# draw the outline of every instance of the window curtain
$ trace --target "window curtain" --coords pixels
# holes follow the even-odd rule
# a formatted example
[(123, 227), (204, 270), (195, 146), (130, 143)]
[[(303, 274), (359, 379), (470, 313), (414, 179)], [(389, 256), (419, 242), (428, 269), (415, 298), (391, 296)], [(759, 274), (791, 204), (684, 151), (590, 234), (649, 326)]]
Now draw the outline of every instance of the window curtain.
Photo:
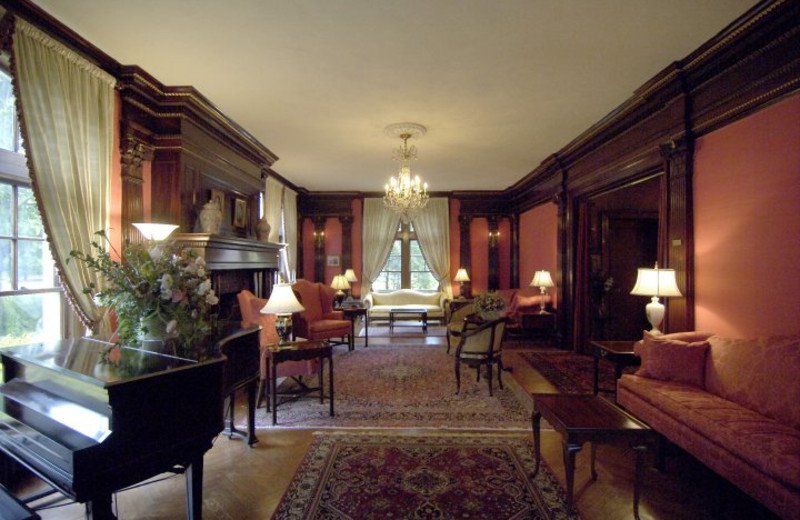
[(289, 188), (284, 188), (284, 198), (283, 202), (284, 212), (284, 225), (285, 235), (284, 239), (287, 244), (286, 248), (287, 264), (286, 280), (294, 281), (296, 270), (297, 257), (298, 227), (297, 202), (297, 193)]
[(266, 191), (264, 215), (270, 225), (269, 242), (276, 243), (282, 242), (279, 237), (281, 229), (282, 204), (284, 185), (271, 177), (267, 177), (266, 182)]
[(447, 198), (431, 198), (426, 206), (413, 220), (413, 224), (422, 253), (428, 265), (439, 284), (439, 290), (444, 292), (448, 298), (452, 298), (452, 286), (450, 282), (450, 249), (449, 204)]
[(368, 294), (371, 290), (372, 284), (379, 274), (390, 253), (396, 231), (400, 220), (397, 214), (385, 207), (382, 198), (364, 198), (364, 205), (362, 235), (362, 295)]
[(95, 232), (109, 228), (109, 207), (115, 107), (115, 79), (23, 20), (16, 18), (13, 38), (12, 71), (22, 130), (35, 195), (61, 281), (73, 306), (83, 322), (99, 337), (109, 337), (108, 320), (103, 310), (95, 306), (90, 295), (83, 294), (83, 289), (93, 283), (100, 288), (104, 282), (81, 262), (67, 262), (71, 250), (79, 249), (88, 254)]

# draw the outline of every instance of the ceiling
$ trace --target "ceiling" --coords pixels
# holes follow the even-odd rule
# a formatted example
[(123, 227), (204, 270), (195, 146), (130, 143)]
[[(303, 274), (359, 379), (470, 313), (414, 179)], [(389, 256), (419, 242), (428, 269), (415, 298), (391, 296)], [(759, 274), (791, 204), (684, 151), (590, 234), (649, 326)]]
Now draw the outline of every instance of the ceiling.
[(559, 0), (370, 0), (192, 0), (141, 0), (124, 2), (108, 0), (33, 0), (37, 5), (122, 64), (140, 66), (165, 85), (192, 85), (279, 157), (272, 169), (296, 185), (314, 191), (379, 191), (397, 168), (391, 153), (402, 142), (383, 133), (388, 124), (409, 121), (427, 126), (428, 134), (414, 142), (420, 152), (412, 168), (435, 191), (488, 189), (500, 190), (512, 185), (630, 97), (633, 91), (675, 60), (682, 59), (755, 4), (755, 0)]

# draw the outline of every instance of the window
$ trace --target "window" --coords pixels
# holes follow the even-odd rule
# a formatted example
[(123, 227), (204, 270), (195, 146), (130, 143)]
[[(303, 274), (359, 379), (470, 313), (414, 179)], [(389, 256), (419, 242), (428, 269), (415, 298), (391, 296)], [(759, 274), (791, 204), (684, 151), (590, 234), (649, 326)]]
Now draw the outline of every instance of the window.
[(42, 222), (28, 178), (21, 147), (9, 76), (0, 70), (0, 152), (0, 347), (60, 338), (63, 303), (51, 254), (46, 239)]
[(398, 229), (387, 261), (373, 285), (373, 290), (393, 290), (403, 288), (409, 288), (423, 290), (438, 290), (438, 284), (430, 270), (423, 256), (419, 242), (413, 229), (413, 223), (401, 224)]

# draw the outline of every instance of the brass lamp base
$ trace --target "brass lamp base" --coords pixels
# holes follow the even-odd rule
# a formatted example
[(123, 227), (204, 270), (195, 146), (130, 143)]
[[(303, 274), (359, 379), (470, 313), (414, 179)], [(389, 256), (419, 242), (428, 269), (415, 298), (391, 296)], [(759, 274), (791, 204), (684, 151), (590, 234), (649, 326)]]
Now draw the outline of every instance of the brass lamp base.
[(285, 345), (289, 343), (289, 338), (292, 332), (292, 314), (277, 314), (275, 325), (276, 332), (280, 339), (279, 345)]

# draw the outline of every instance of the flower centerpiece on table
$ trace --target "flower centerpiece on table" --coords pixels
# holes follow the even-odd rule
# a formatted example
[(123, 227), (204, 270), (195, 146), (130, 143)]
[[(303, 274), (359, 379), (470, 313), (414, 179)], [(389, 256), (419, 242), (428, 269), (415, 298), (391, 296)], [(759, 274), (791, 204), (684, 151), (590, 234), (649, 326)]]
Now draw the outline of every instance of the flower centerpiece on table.
[(489, 320), (499, 318), (506, 308), (506, 300), (496, 292), (489, 292), (477, 295), (473, 301), (473, 308), (482, 318)]
[(98, 231), (91, 245), (93, 252), (89, 254), (74, 250), (69, 254), (71, 258), (85, 263), (89, 268), (102, 275), (104, 282), (99, 288), (92, 283), (82, 292), (92, 295), (96, 304), (114, 310), (117, 322), (116, 336), (122, 345), (141, 347), (146, 340), (161, 336), (166, 347), (164, 352), (177, 356), (198, 359), (205, 357), (202, 352), (217, 316), (212, 312), (219, 300), (211, 286), (211, 280), (203, 258), (190, 248), (182, 248), (169, 243), (125, 243), (120, 255), (113, 247), (104, 231)]

